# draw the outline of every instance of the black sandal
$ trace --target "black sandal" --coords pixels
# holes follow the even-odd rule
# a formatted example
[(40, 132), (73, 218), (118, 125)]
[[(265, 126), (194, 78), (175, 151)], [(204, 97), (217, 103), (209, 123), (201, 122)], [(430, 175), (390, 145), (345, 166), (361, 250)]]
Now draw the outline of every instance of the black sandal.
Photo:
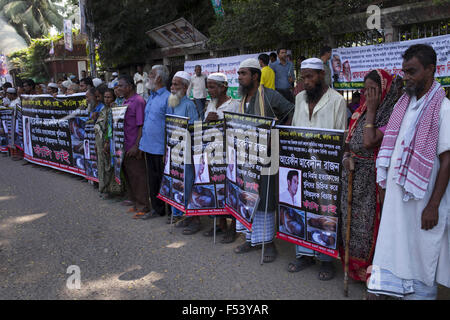
[(326, 281), (333, 279), (335, 275), (336, 271), (334, 264), (331, 262), (322, 262), (319, 270), (318, 277), (319, 280)]
[(274, 262), (277, 256), (277, 250), (274, 244), (273, 243), (269, 243), (271, 244), (266, 245), (264, 249), (264, 253), (263, 262), (266, 263)]
[(224, 234), (223, 237), (220, 242), (224, 244), (231, 243), (235, 241), (237, 237), (237, 235), (235, 229), (231, 229), (231, 228), (224, 232)]
[[(204, 232), (203, 235), (203, 236), (208, 237), (213, 237), (214, 235), (214, 227), (213, 227), (209, 230)], [(223, 231), (220, 227), (216, 227), (216, 235), (219, 234), (223, 233)]]
[(201, 230), (201, 223), (197, 222), (192, 222), (185, 228), (183, 230), (182, 234), (185, 235), (191, 235), (196, 233)]
[(256, 246), (252, 246), (251, 243), (246, 241), (247, 242), (245, 242), (234, 249), (234, 252), (237, 254), (248, 253), (246, 252), (252, 251), (258, 249), (260, 249), (260, 247)]
[(288, 271), (292, 273), (294, 272), (298, 272), (316, 263), (313, 257), (305, 256), (302, 257), (298, 258), (297, 257), (295, 261), (289, 263), (288, 266)]

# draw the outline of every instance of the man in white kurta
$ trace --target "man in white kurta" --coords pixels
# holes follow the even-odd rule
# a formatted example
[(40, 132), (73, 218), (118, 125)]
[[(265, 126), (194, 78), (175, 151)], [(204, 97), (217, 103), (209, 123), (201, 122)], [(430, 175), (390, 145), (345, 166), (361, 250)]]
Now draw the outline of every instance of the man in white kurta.
[[(429, 286), (434, 286), (436, 282), (450, 288), (450, 236), (448, 231), (450, 223), (450, 183), (447, 187), (439, 207), (439, 217), (438, 224), (431, 230), (421, 230), (421, 219), (423, 211), (432, 194), (440, 165), (438, 155), (450, 150), (450, 102), (446, 97), (441, 105), (439, 128), (439, 141), (429, 184), (425, 197), (420, 200), (403, 201), (403, 190), (394, 179), (395, 170), (393, 166), (389, 166), (386, 184), (386, 191), (373, 265), (371, 281), (369, 288), (376, 292), (382, 289), (382, 285), (376, 283), (378, 268), (387, 270), (400, 279), (417, 280)], [(425, 97), (422, 97), (418, 104), (416, 99), (412, 98), (402, 123), (391, 159), (397, 159), (403, 151), (401, 144), (402, 139), (408, 126), (415, 117), (418, 107)], [(403, 285), (410, 287), (412, 283), (407, 282)]]
[[(292, 126), (299, 127), (346, 130), (347, 121), (346, 102), (342, 95), (333, 89), (326, 86), (324, 78), (325, 74), (323, 67), (323, 62), (317, 58), (311, 58), (303, 61), (301, 65), (302, 78), (304, 79), (305, 89), (296, 96), (295, 110), (292, 122)], [(296, 260), (289, 263), (288, 268), (289, 272), (298, 272), (315, 263), (312, 257), (315, 257), (322, 262), (319, 272), (319, 280), (329, 280), (333, 278), (335, 274), (335, 268), (332, 262), (333, 258), (314, 250), (296, 245)]]
[[(434, 61), (425, 64), (421, 61), (423, 68), (419, 65), (417, 52), (426, 57), (426, 51), (435, 51), (427, 45), (416, 45), (409, 48), (404, 55), (403, 69), (405, 73), (406, 89), (410, 89), (410, 100), (400, 126), (387, 170), (386, 181), (386, 191), (370, 280), (368, 285), (369, 293), (408, 299), (437, 299), (437, 283), (450, 287), (450, 184), (448, 184), (448, 161), (450, 149), (450, 101), (444, 97), (441, 103), (436, 150), (430, 177), (423, 197), (405, 198), (405, 188), (399, 185), (396, 176), (398, 172), (396, 159), (402, 156), (405, 148), (402, 144), (411, 133), (411, 128), (419, 128), (421, 123), (418, 117), (421, 107), (432, 108), (425, 93), (416, 88), (428, 88), (418, 81), (432, 82), (436, 63), (436, 56), (434, 52)], [(436, 203), (437, 211), (437, 221), (432, 218), (432, 225), (427, 225), (430, 214), (436, 212), (432, 209)], [(385, 181), (379, 169), (377, 181)], [(418, 145), (423, 137), (419, 137), (414, 140)], [(379, 154), (377, 168), (382, 161)], [(422, 97), (417, 101), (417, 91)], [(428, 139), (426, 143), (434, 143)], [(423, 214), (426, 207), (427, 215)]]

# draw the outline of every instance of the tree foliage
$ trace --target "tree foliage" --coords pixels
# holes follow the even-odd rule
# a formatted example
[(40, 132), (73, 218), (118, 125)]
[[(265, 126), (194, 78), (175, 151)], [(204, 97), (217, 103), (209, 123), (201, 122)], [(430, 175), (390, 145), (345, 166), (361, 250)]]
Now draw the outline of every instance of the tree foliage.
[(229, 0), (224, 2), (225, 16), (217, 21), (210, 31), (211, 35), (210, 46), (215, 47), (259, 47), (284, 43), (304, 38), (321, 38), (330, 33), (334, 22), (349, 14), (361, 9), (365, 10), (371, 1), (365, 0), (344, 0), (340, 1), (326, 0), (280, 0), (276, 1), (268, 0)]
[(32, 78), (39, 82), (49, 81), (50, 75), (45, 64), (45, 60), (49, 57), (49, 53), (52, 41), (55, 43), (64, 38), (62, 33), (52, 37), (48, 36), (40, 39), (32, 39), (29, 47), (25, 49), (15, 52), (8, 56), (8, 59), (15, 69), (19, 69), (21, 71), (20, 76), (23, 78)]
[(24, 1), (8, 0), (0, 0), (0, 12), (6, 19), (7, 23), (14, 27), (21, 37), (22, 36), (28, 44), (31, 44), (31, 38), (39, 38), (49, 33), (50, 27), (55, 26), (58, 30), (62, 30), (63, 26), (63, 18), (59, 12), (64, 9), (49, 0), (28, 0)]
[(208, 28), (214, 21), (214, 12), (210, 1), (202, 0), (185, 1), (183, 0), (161, 1), (131, 0), (118, 1), (88, 0), (86, 9), (91, 13), (94, 26), (94, 35), (99, 44), (99, 51), (102, 62), (105, 66), (115, 67), (132, 63), (140, 63), (145, 62), (146, 58), (145, 54), (157, 46), (149, 37), (146, 32), (154, 28), (182, 17), (186, 18), (199, 30), (207, 34)]

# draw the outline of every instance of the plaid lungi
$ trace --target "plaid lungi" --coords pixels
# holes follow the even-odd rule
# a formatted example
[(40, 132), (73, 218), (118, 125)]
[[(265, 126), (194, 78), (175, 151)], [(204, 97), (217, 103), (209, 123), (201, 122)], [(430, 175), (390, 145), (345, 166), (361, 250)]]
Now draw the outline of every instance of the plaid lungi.
[(368, 286), (368, 292), (378, 295), (380, 294), (392, 296), (406, 300), (435, 300), (437, 297), (437, 283), (432, 286), (428, 286), (417, 280), (408, 280), (402, 279), (396, 276), (388, 270), (379, 268), (372, 266), (372, 271)]
[(273, 241), (275, 237), (275, 230), (276, 226), (275, 221), (275, 212), (267, 212), (266, 224), (264, 227), (264, 223), (265, 211), (256, 211), (254, 215), (252, 226), (252, 231), (249, 230), (242, 224), (237, 220), (236, 223), (236, 232), (246, 233), (246, 241), (251, 243), (252, 246), (260, 245), (264, 241), (265, 243), (269, 243)]

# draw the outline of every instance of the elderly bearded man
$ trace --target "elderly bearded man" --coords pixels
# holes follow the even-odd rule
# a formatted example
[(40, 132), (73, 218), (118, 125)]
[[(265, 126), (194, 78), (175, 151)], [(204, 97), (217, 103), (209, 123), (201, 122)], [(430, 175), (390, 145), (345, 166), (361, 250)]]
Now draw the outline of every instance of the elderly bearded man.
[[(223, 119), (224, 116), (223, 111), (239, 113), (239, 101), (233, 99), (227, 95), (228, 85), (228, 80), (225, 74), (221, 73), (213, 73), (208, 76), (207, 83), (207, 87), (211, 100), (208, 105), (205, 115), (205, 121), (208, 122)], [(228, 229), (227, 224), (226, 216), (220, 216), (218, 219), (218, 227), (217, 232), (223, 232), (224, 234), (221, 243), (231, 243), (235, 241), (236, 235), (236, 221), (234, 217), (228, 216), (233, 221)], [(211, 237), (214, 233), (213, 228), (203, 233), (204, 236)]]
[(152, 210), (141, 218), (144, 220), (165, 215), (165, 205), (163, 201), (157, 198), (163, 175), (164, 166), (163, 162), (163, 158), (165, 147), (165, 115), (170, 112), (167, 101), (170, 93), (166, 88), (167, 83), (169, 79), (169, 72), (166, 66), (160, 65), (155, 65), (150, 72), (146, 86), (151, 92), (145, 108), (145, 117), (142, 136), (139, 145), (139, 149), (145, 153), (147, 167), (149, 190), (152, 208)]
[(434, 80), (437, 60), (436, 52), (431, 46), (420, 44), (409, 47), (404, 53), (402, 66), (407, 91), (396, 104), (387, 126), (381, 147), (376, 162), (378, 183), (386, 192), (368, 289), (371, 294), (368, 299), (374, 298), (375, 293), (383, 297), (392, 296), (407, 300), (420, 299), (428, 300), (437, 298), (437, 282), (450, 288), (450, 188), (449, 184), (450, 172), (450, 102), (445, 96), (445, 92), (439, 83)]
[[(179, 71), (174, 76), (172, 80), (171, 93), (168, 99), (168, 102), (170, 114), (189, 118), (189, 124), (192, 124), (198, 120), (198, 114), (194, 104), (186, 95), (190, 82), (190, 77), (188, 73), (184, 71)], [(198, 232), (201, 228), (200, 217), (189, 217), (177, 224), (177, 227), (184, 227), (183, 234), (190, 235)], [(192, 164), (185, 164), (185, 181), (184, 206), (187, 207), (187, 203), (190, 196), (194, 178), (194, 172)], [(175, 208), (172, 208), (172, 214), (178, 221), (183, 214), (180, 210)]]
[(123, 162), (123, 167), (125, 176), (127, 183), (128, 198), (134, 205), (128, 210), (135, 213), (134, 219), (142, 218), (150, 209), (147, 179), (146, 164), (141, 150), (139, 150), (139, 144), (142, 134), (142, 129), (144, 122), (144, 118), (145, 102), (143, 98), (136, 93), (134, 83), (130, 76), (120, 76), (118, 86), (120, 94), (126, 99), (124, 103), (127, 107), (124, 119), (124, 149), (125, 154)]
[[(301, 76), (304, 82), (305, 90), (299, 93), (296, 97), (296, 105), (292, 125), (298, 127), (304, 127), (345, 130), (347, 118), (345, 99), (336, 91), (328, 87), (325, 80), (325, 74), (323, 62), (317, 58), (311, 58), (303, 61), (301, 65)], [(331, 257), (322, 253), (296, 245), (296, 260), (288, 265), (288, 272), (298, 272), (314, 264), (314, 255), (321, 263), (318, 276), (320, 280), (329, 280), (333, 278), (335, 274), (335, 267)]]
[[(287, 118), (294, 106), (292, 103), (287, 100), (278, 92), (260, 85), (261, 73), (261, 68), (257, 59), (247, 59), (242, 62), (238, 70), (239, 90), (242, 99), (239, 112), (253, 115), (276, 118), (279, 124), (283, 124), (287, 122)], [(269, 188), (269, 195), (275, 194), (275, 181), (279, 181), (277, 175), (270, 175), (270, 186), (269, 184), (269, 175), (261, 175), (260, 200), (252, 224), (252, 231), (249, 230), (238, 221), (236, 225), (237, 232), (242, 232), (246, 234), (246, 239), (245, 243), (235, 248), (234, 252), (238, 254), (248, 252), (251, 250), (259, 248), (262, 242), (267, 243), (264, 254), (263, 261), (267, 263), (275, 260), (277, 255), (277, 251), (273, 242), (275, 235), (275, 212), (276, 206), (275, 201), (275, 197), (269, 196), (266, 216), (266, 202), (267, 188)]]

